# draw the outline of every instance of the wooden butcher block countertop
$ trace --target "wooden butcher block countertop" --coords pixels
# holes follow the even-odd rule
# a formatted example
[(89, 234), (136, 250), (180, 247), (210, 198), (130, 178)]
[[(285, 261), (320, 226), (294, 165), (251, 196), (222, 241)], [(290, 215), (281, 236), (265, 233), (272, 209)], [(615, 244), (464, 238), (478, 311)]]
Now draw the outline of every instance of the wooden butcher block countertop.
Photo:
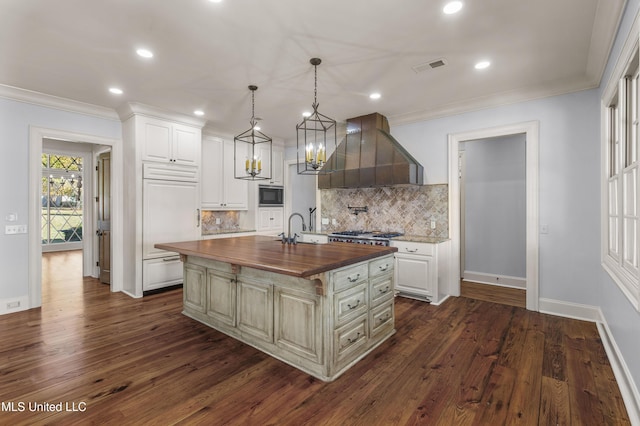
[(398, 248), (344, 243), (312, 244), (300, 243), (296, 245), (284, 244), (275, 237), (261, 236), (246, 236), (241, 237), (156, 244), (157, 248), (179, 253), (182, 255), (199, 257), (257, 269), (303, 278), (345, 266), (396, 252)]

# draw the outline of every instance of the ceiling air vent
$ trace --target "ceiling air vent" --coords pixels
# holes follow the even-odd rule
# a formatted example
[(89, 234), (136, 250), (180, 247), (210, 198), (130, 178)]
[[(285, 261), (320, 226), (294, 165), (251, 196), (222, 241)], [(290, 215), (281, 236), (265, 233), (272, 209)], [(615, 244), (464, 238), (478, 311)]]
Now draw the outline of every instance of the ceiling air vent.
[(438, 68), (446, 65), (446, 60), (442, 58), (440, 59), (439, 59), (428, 62), (414, 66), (412, 68), (416, 73), (420, 73), (428, 70)]

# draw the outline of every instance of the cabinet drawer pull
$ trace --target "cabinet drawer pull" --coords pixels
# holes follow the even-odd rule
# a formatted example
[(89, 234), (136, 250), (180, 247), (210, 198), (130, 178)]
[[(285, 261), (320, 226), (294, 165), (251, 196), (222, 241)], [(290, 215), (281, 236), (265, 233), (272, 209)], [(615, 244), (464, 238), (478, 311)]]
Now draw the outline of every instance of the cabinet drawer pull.
[(417, 248), (413, 249), (406, 248), (406, 251), (412, 253), (414, 253), (418, 251), (418, 249)]
[(388, 269), (389, 265), (387, 264), (383, 265), (385, 266), (379, 265), (380, 272), (381, 271), (386, 271)]
[(163, 262), (169, 262), (173, 261), (180, 260), (180, 256), (173, 256), (175, 257), (171, 257), (163, 258)]
[(351, 304), (347, 304), (348, 308), (352, 310), (358, 307), (360, 303), (360, 300), (358, 299), (355, 305), (352, 306)]
[(388, 287), (387, 285), (384, 289), (380, 288), (379, 291), (382, 295), (383, 294), (387, 293), (390, 289), (389, 285)]
[(352, 344), (356, 342), (359, 338), (361, 334), (359, 331), (354, 339), (352, 339), (348, 337), (347, 339), (350, 344)]
[(379, 318), (379, 322), (381, 323), (385, 322), (391, 318), (390, 314), (388, 314), (384, 317)]
[(355, 278), (350, 277), (352, 276), (347, 276), (348, 281), (354, 283), (352, 282), (356, 282), (359, 279), (360, 275), (360, 273), (357, 273), (355, 277)]

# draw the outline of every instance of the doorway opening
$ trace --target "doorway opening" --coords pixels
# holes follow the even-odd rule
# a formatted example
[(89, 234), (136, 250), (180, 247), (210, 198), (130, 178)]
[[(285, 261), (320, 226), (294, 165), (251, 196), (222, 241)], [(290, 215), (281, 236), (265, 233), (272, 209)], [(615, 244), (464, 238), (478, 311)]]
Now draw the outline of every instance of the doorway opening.
[[(111, 151), (112, 156), (110, 181), (111, 195), (111, 209), (114, 213), (122, 211), (122, 179), (117, 177), (122, 175), (122, 144), (121, 140), (57, 130), (31, 127), (29, 141), (29, 229), (34, 231), (29, 232), (29, 285), (28, 308), (40, 307), (42, 303), (43, 252), (78, 248), (82, 256), (82, 276), (98, 278), (99, 272), (96, 262), (98, 255), (97, 210), (93, 202), (93, 196), (97, 191), (94, 170), (98, 153)], [(111, 257), (111, 291), (122, 291), (122, 257)], [(114, 214), (112, 218), (114, 234), (110, 253), (122, 253), (122, 215)], [(47, 164), (42, 163), (46, 157)]]
[(463, 142), (459, 144), (459, 166), (461, 231), (460, 235), (461, 295), (468, 297), (521, 307), (526, 307), (526, 206), (525, 153), (526, 139), (524, 134), (518, 134)]
[(450, 220), (451, 256), (452, 262), (450, 272), (451, 280), (449, 284), (452, 295), (460, 297), (462, 273), (465, 263), (464, 259), (463, 240), (464, 225), (461, 215), (461, 185), (460, 174), (461, 162), (465, 160), (460, 158), (460, 145), (468, 141), (475, 141), (524, 134), (525, 141), (525, 227), (524, 231), (525, 273), (526, 306), (528, 310), (538, 311), (539, 302), (538, 297), (538, 225), (539, 221), (538, 214), (538, 122), (526, 122), (518, 124), (454, 134), (449, 134), (449, 200), (450, 208), (449, 212)]

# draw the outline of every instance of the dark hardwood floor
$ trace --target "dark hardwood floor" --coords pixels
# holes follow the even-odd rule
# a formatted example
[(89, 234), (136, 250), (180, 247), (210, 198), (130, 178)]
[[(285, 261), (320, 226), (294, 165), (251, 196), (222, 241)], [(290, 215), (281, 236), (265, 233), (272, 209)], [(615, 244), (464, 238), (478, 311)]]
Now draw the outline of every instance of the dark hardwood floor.
[[(43, 308), (0, 316), (0, 398), (2, 405), (0, 424), (69, 424), (340, 425), (410, 425), (414, 424), (475, 425), (523, 424), (530, 425), (612, 425), (629, 424), (623, 401), (594, 324), (526, 311), (525, 309), (466, 298), (451, 298), (439, 307), (401, 297), (396, 300), (396, 335), (332, 383), (325, 383), (182, 315), (180, 289), (137, 299), (109, 291), (108, 286), (79, 276), (79, 254), (67, 252), (44, 256)], [(35, 403), (62, 404), (62, 412), (29, 409)], [(17, 411), (9, 412), (10, 402)]]

